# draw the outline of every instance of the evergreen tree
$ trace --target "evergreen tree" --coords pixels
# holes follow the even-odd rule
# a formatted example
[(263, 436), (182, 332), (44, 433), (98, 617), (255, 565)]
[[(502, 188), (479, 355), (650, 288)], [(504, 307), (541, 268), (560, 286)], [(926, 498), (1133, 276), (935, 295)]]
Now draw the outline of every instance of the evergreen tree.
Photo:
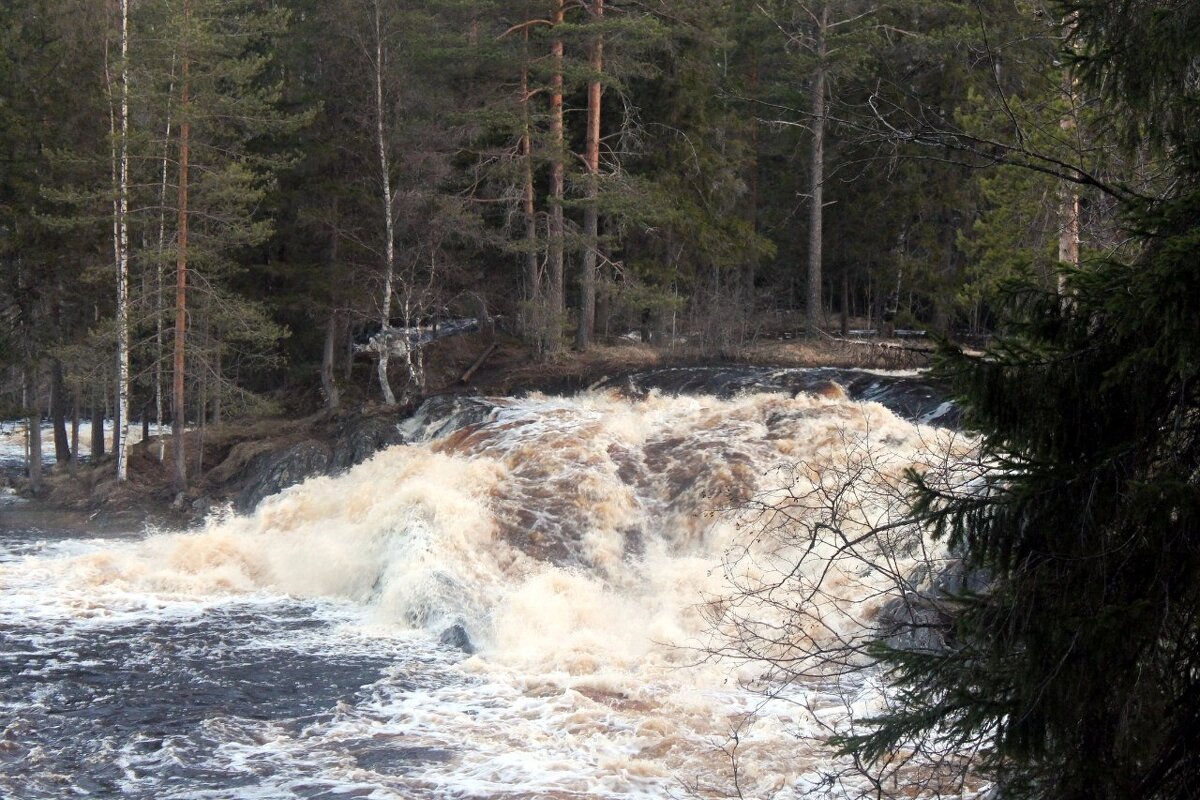
[[(283, 336), (256, 303), (228, 289), (228, 281), (241, 268), (235, 256), (266, 241), (272, 224), (255, 212), (265, 201), (275, 173), (286, 165), (289, 159), (272, 146), (305, 123), (308, 115), (282, 113), (278, 108), (280, 87), (271, 74), (273, 41), (286, 28), (287, 14), (278, 8), (264, 8), (249, 0), (164, 0), (159, 7), (146, 9), (148, 26), (159, 25), (161, 48), (149, 57), (145, 79), (148, 85), (177, 98), (175, 134), (167, 149), (177, 155), (175, 256), (176, 272), (173, 392), (174, 459), (176, 484), (185, 488), (187, 480), (183, 430), (187, 420), (188, 335), (196, 334), (194, 368), (197, 420), (206, 421), (211, 393), (223, 389), (222, 349), (238, 339), (260, 346)], [(168, 104), (151, 96), (150, 108), (168, 108)]]
[(899, 689), (898, 706), (876, 722), (875, 731), (842, 742), (850, 750), (873, 758), (933, 735), (979, 749), (1004, 798), (1193, 798), (1200, 789), (1200, 622), (1200, 400), (1195, 383), (1200, 364), (1200, 322), (1193, 299), (1200, 295), (1200, 99), (1193, 66), (1200, 55), (1200, 8), (1154, 0), (1111, 3), (1087, 1), (1056, 9), (1071, 26), (1071, 58), (1084, 90), (1094, 92), (1108, 116), (1121, 120), (1127, 148), (1153, 147), (1171, 180), (1134, 189), (1116, 188), (1133, 242), (1117, 256), (1095, 258), (1064, 274), (1071, 301), (1065, 304), (1054, 290), (1026, 287), (1012, 331), (983, 358), (949, 350), (945, 367), (954, 378), (993, 467), (982, 484), (961, 495), (939, 495), (920, 483), (916, 508), (972, 569), (991, 577), (984, 592), (958, 596), (942, 652), (878, 651)]

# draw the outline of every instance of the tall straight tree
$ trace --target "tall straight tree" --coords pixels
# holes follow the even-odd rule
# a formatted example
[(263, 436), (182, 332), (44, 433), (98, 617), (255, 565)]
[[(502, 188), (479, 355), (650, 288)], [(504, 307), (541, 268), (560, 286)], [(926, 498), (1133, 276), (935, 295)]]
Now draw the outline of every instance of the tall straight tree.
[(380, 302), (380, 329), (377, 374), (380, 387), (386, 405), (393, 405), (397, 402), (388, 378), (388, 367), (391, 343), (388, 335), (391, 328), (391, 311), (393, 300), (393, 285), (395, 269), (395, 210), (393, 202), (391, 168), (389, 162), (389, 145), (384, 94), (385, 54), (381, 0), (373, 0), (372, 10), (373, 14), (372, 41), (374, 56), (372, 64), (374, 81), (376, 146), (378, 157), (379, 182), (382, 202), (383, 236), (383, 277), (382, 298)]
[(175, 322), (173, 350), (173, 402), (172, 425), (176, 487), (182, 491), (187, 486), (187, 465), (185, 447), (185, 433), (187, 414), (185, 387), (189, 226), (189, 179), (191, 148), (191, 28), (191, 0), (182, 0), (182, 33), (179, 44), (181, 59), (180, 92), (179, 168), (176, 240), (177, 244)]
[(809, 199), (809, 236), (806, 305), (806, 332), (809, 337), (816, 337), (823, 324), (822, 286), (823, 276), (824, 197), (825, 163), (827, 56), (827, 32), (829, 25), (829, 7), (823, 2), (817, 10), (805, 9), (812, 18), (812, 38), (813, 68), (811, 94), (811, 139)]
[(110, 84), (110, 106), (114, 108), (115, 123), (112, 127), (114, 188), (115, 192), (113, 217), (116, 284), (117, 403), (114, 430), (114, 445), (117, 479), (124, 482), (128, 475), (128, 442), (130, 389), (129, 240), (129, 119), (130, 115), (129, 36), (129, 0), (118, 0), (118, 36), (120, 44), (119, 79), (119, 97), (113, 97)]
[(807, 129), (810, 135), (807, 192), (808, 220), (806, 264), (806, 331), (809, 336), (817, 336), (824, 323), (823, 287), (825, 278), (824, 232), (825, 228), (826, 185), (831, 174), (829, 138), (830, 107), (839, 79), (856, 74), (861, 64), (872, 56), (882, 27), (875, 22), (880, 6), (872, 0), (783, 0), (774, 4), (762, 4), (758, 7), (785, 38), (787, 49), (794, 54), (794, 68), (803, 87), (795, 102), (796, 114), (802, 121), (789, 120)]
[(528, 298), (531, 303), (541, 302), (542, 289), (537, 248), (537, 223), (535, 199), (532, 113), (530, 107), (532, 100), (529, 78), (529, 31), (527, 26), (521, 35), (523, 39), (520, 93), (521, 114), (522, 120), (521, 153), (523, 164), (523, 175), (522, 204), (525, 220), (525, 237), (528, 250), (525, 261)]
[[(565, 314), (565, 222), (564, 218), (565, 182), (564, 71), (564, 40), (559, 30), (565, 22), (565, 0), (551, 0), (552, 6), (551, 20), (554, 32), (551, 47), (550, 128), (550, 214), (548, 252), (549, 266), (549, 306), (552, 323), (555, 327)], [(557, 350), (559, 333), (552, 329), (550, 339), (550, 347)]]
[(599, 216), (599, 163), (602, 105), (602, 76), (604, 64), (604, 39), (601, 27), (604, 17), (604, 0), (592, 0), (589, 10), (593, 22), (599, 28), (592, 38), (589, 61), (592, 74), (588, 84), (588, 99), (585, 161), (587, 199), (584, 207), (583, 252), (580, 261), (580, 304), (575, 349), (585, 352), (590, 346), (594, 332), (596, 301), (596, 284), (599, 242), (598, 220)]
[[(269, 143), (286, 139), (310, 119), (309, 113), (283, 113), (279, 107), (279, 84), (271, 78), (272, 40), (286, 29), (288, 17), (284, 11), (247, 0), (163, 0), (147, 18), (147, 24), (161, 23), (166, 34), (157, 38), (158, 51), (147, 55), (146, 82), (165, 92), (179, 92), (176, 104), (149, 97), (148, 108), (177, 109), (177, 137), (172, 143), (178, 165), (175, 243), (175, 313), (172, 393), (175, 482), (182, 491), (188, 484), (185, 431), (189, 416), (188, 396), (189, 352), (196, 356), (197, 377), (212, 376), (196, 383), (201, 387), (221, 386), (220, 347), (207, 333), (223, 331), (226, 342), (238, 340), (261, 346), (283, 334), (266, 320), (254, 304), (232, 292), (228, 286), (240, 267), (234, 256), (266, 241), (272, 225), (259, 213), (275, 175), (290, 159)], [(192, 319), (199, 308), (210, 329), (191, 345)], [(207, 397), (201, 392), (193, 411), (202, 422), (208, 411)]]

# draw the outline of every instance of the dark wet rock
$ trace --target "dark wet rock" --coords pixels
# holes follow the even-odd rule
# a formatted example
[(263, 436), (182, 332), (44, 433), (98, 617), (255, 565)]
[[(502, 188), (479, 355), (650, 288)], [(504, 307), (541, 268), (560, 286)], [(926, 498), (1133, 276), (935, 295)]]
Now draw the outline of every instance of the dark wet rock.
[(979, 594), (986, 590), (991, 581), (992, 575), (990, 571), (981, 569), (968, 569), (962, 561), (956, 559), (933, 578), (933, 586), (939, 592), (946, 595)]
[(239, 486), (234, 503), (236, 510), (243, 512), (251, 510), (264, 498), (312, 477), (341, 472), (369, 458), (381, 450), (404, 441), (395, 416), (353, 416), (342, 421), (330, 433), (267, 449), (261, 449), (262, 445), (252, 442), (244, 446), (260, 450), (253, 454), (234, 454), (224, 463), (209, 474), (217, 483)]
[(250, 460), (242, 472), (248, 481), (234, 502), (238, 511), (250, 511), (264, 498), (315, 475), (325, 474), (329, 470), (332, 460), (332, 450), (325, 443), (313, 440), (305, 440), (280, 449), (259, 454)]
[(353, 417), (343, 422), (336, 430), (332, 444), (332, 452), (329, 467), (330, 471), (339, 472), (368, 459), (381, 450), (404, 441), (396, 421), (389, 417), (373, 417)]
[(865, 370), (834, 368), (775, 368), (752, 366), (730, 365), (723, 366), (666, 368), (626, 374), (603, 382), (597, 388), (615, 389), (631, 396), (643, 396), (651, 391), (673, 394), (707, 394), (726, 399), (742, 394), (758, 392), (798, 394), (803, 393), (835, 398), (845, 395), (854, 400), (877, 402), (905, 419), (943, 427), (957, 426), (960, 416), (958, 408), (946, 400), (947, 390), (923, 375), (882, 373)]
[(892, 599), (883, 606), (877, 619), (877, 631), (884, 643), (895, 649), (920, 652), (940, 652), (948, 648), (953, 631), (953, 619), (950, 613), (955, 598), (986, 591), (992, 576), (987, 570), (968, 569), (961, 560), (955, 558), (935, 573), (929, 564), (921, 564), (909, 574), (907, 582), (909, 589), (903, 596)]
[(946, 649), (952, 621), (945, 606), (946, 598), (923, 592), (912, 592), (891, 600), (884, 605), (878, 617), (878, 633), (881, 640), (889, 647), (900, 650), (919, 652), (939, 652)]
[(487, 420), (495, 409), (494, 405), (485, 398), (469, 396), (442, 395), (431, 397), (424, 402), (411, 417), (399, 427), (405, 441), (411, 442), (432, 440), (471, 425), (477, 425)]
[(469, 655), (475, 653), (476, 649), (463, 625), (456, 623), (443, 631), (439, 637), (439, 642), (443, 645), (457, 649)]
[(623, 532), (624, 537), (623, 546), (623, 554), (626, 559), (633, 558), (641, 558), (645, 552), (645, 544), (643, 531), (637, 528), (629, 528)]

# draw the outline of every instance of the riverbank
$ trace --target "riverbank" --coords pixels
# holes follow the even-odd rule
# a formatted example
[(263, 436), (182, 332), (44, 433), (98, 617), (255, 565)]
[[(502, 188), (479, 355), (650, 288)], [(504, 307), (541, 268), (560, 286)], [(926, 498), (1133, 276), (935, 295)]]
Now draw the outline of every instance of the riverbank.
[[(18, 515), (52, 514), (61, 526), (65, 515), (92, 526), (132, 531), (148, 525), (174, 529), (196, 525), (219, 507), (249, 511), (262, 498), (314, 475), (336, 473), (366, 459), (382, 448), (402, 441), (396, 425), (414, 412), (416, 401), (391, 408), (369, 401), (310, 415), (227, 422), (188, 432), (186, 442), (192, 481), (184, 493), (174, 487), (170, 442), (153, 437), (131, 447), (128, 482), (116, 482), (111, 455), (91, 464), (57, 465), (48, 470), (39, 496), (4, 507), (4, 527), (13, 527)], [(602, 384), (617, 385), (621, 376), (653, 370), (701, 366), (793, 368), (902, 369), (924, 366), (926, 358), (911, 341), (880, 347), (878, 343), (790, 340), (761, 342), (722, 359), (686, 347), (662, 348), (639, 344), (597, 347), (585, 354), (567, 352), (537, 360), (515, 340), (493, 340), (483, 333), (439, 341), (428, 355), (429, 395), (517, 395), (532, 392), (569, 394)], [(488, 349), (490, 354), (463, 382), (462, 377)], [(27, 482), (17, 478), (14, 489), (27, 498)]]

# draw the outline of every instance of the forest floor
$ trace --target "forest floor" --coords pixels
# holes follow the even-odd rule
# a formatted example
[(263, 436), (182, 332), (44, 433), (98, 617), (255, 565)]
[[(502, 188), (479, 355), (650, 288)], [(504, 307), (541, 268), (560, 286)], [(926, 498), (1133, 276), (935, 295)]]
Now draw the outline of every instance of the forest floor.
[[(364, 360), (344, 383), (342, 409), (333, 413), (311, 411), (318, 398), (305, 397), (309, 405), (275, 417), (227, 422), (188, 432), (186, 446), (191, 479), (187, 492), (179, 492), (174, 485), (170, 443), (152, 439), (131, 446), (128, 482), (118, 484), (111, 455), (72, 468), (64, 464), (49, 469), (39, 496), (7, 505), (4, 514), (12, 520), (45, 518), (60, 526), (69, 517), (88, 527), (135, 530), (150, 526), (175, 528), (198, 524), (213, 510), (242, 496), (268, 472), (271, 480), (290, 480), (301, 472), (321, 473), (325, 459), (352, 439), (351, 449), (358, 453), (364, 429), (373, 436), (412, 413), (416, 403), (388, 408), (371, 398), (374, 370)], [(635, 343), (599, 346), (583, 354), (568, 351), (538, 359), (515, 339), (480, 332), (436, 341), (429, 349), (426, 371), (430, 394), (513, 395), (527, 392), (570, 393), (627, 373), (656, 368), (718, 364), (787, 367), (822, 367), (908, 369), (926, 366), (928, 342), (908, 340), (894, 342), (787, 339), (762, 341), (730, 353), (716, 354), (686, 347), (667, 348)], [(9, 478), (19, 495), (29, 496), (26, 479)], [(465, 382), (460, 379), (486, 350), (492, 351)], [(375, 447), (387, 442), (371, 440)]]

